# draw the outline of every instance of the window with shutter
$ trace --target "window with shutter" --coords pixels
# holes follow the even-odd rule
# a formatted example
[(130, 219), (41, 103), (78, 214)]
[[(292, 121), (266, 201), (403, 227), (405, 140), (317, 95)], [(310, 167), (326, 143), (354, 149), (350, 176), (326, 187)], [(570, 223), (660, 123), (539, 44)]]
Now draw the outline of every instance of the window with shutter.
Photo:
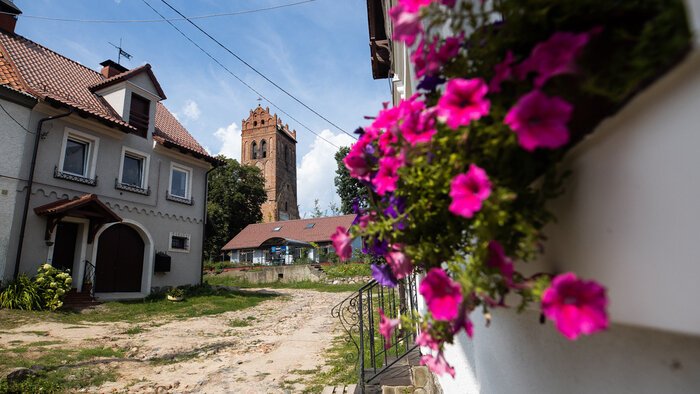
[(137, 128), (138, 132), (137, 135), (146, 138), (149, 123), (150, 105), (150, 101), (134, 93), (132, 93), (129, 117), (129, 124)]

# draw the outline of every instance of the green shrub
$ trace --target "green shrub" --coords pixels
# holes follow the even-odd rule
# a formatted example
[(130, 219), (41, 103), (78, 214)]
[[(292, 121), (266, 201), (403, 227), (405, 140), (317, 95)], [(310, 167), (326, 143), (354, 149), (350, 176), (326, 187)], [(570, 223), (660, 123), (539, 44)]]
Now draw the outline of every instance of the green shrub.
[(38, 310), (42, 309), (43, 300), (39, 286), (30, 278), (24, 274), (19, 276), (14, 280), (8, 283), (4, 289), (0, 294), (0, 307), (8, 309), (33, 310)]
[(55, 310), (63, 305), (62, 300), (71, 287), (72, 281), (68, 271), (63, 271), (48, 264), (45, 264), (38, 269), (37, 274), (33, 279), (39, 288), (43, 300), (42, 309)]
[(322, 269), (328, 276), (330, 278), (340, 278), (362, 276), (371, 276), (371, 268), (370, 264), (364, 264), (350, 263), (348, 264), (339, 264), (327, 266), (323, 266)]

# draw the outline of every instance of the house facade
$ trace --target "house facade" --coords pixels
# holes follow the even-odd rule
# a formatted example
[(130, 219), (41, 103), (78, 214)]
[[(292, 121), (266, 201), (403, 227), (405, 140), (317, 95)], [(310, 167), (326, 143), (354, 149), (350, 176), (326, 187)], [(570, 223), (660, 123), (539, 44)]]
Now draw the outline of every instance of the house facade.
[[(0, 156), (0, 217), (4, 225), (0, 229), (0, 278), (10, 279), (20, 273), (32, 274), (44, 263), (71, 270), (74, 287), (80, 291), (88, 284), (93, 286), (99, 299), (142, 297), (159, 287), (200, 283), (207, 171), (221, 163), (206, 152), (161, 102), (166, 97), (149, 64), (129, 70), (110, 60), (103, 62), (101, 72), (97, 72), (13, 32), (15, 18), (10, 14), (1, 14), (0, 37)], [(8, 2), (2, 1), (3, 11), (8, 12)]]
[[(302, 259), (309, 262), (326, 262), (322, 260), (335, 252), (331, 243), (331, 236), (339, 225), (349, 229), (355, 219), (356, 215), (343, 215), (339, 216), (251, 224), (247, 226), (223, 247), (222, 251), (231, 253), (230, 261), (235, 263), (268, 265), (291, 264)], [(358, 237), (352, 244), (353, 250), (361, 247), (361, 241)], [(318, 247), (314, 247), (312, 243)]]
[[(551, 324), (540, 325), (537, 305), (517, 314), (514, 309), (492, 308), (489, 321), (478, 310), (470, 315), (474, 324), (473, 339), (461, 332), (445, 349), (445, 356), (457, 371), (454, 379), (447, 374), (436, 377), (444, 393), (696, 393), (700, 378), (700, 316), (697, 312), (699, 266), (697, 261), (697, 225), (700, 215), (695, 202), (700, 196), (700, 188), (693, 173), (700, 163), (695, 147), (700, 143), (698, 102), (700, 95), (700, 0), (686, 0), (685, 5), (695, 42), (688, 55), (671, 70), (637, 95), (616, 114), (603, 122), (586, 138), (567, 153), (561, 169), (573, 171), (566, 192), (548, 207), (559, 220), (543, 230), (548, 238), (538, 261), (518, 266), (526, 276), (540, 272), (575, 272), (582, 277), (595, 279), (607, 288), (611, 326), (607, 331), (572, 342), (563, 337)], [(391, 78), (391, 93), (394, 104), (415, 94), (417, 83), (406, 44), (390, 40), (393, 27), (387, 13), (397, 0), (367, 0), (373, 76), (377, 78)]]

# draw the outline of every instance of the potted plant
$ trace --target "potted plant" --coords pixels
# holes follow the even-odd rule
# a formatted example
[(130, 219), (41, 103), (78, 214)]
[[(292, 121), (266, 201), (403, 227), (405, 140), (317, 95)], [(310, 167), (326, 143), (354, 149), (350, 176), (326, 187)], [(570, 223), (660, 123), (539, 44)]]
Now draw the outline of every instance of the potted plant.
[(179, 302), (183, 300), (184, 298), (184, 290), (176, 286), (171, 288), (170, 288), (167, 293), (167, 299), (170, 301), (175, 302)]

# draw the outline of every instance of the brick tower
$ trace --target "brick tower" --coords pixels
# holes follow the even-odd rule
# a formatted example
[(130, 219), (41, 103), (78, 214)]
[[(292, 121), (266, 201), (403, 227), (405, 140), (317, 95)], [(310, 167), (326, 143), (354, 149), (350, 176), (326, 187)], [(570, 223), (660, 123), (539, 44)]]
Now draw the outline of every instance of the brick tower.
[(296, 159), (296, 131), (289, 129), (288, 125), (283, 125), (277, 114), (271, 115), (268, 108), (258, 106), (255, 110), (251, 110), (247, 120), (242, 120), (242, 140), (241, 163), (245, 165), (254, 165), (261, 169), (266, 181), (265, 187), (268, 197), (267, 201), (261, 207), (264, 222), (299, 219), (297, 200)]

